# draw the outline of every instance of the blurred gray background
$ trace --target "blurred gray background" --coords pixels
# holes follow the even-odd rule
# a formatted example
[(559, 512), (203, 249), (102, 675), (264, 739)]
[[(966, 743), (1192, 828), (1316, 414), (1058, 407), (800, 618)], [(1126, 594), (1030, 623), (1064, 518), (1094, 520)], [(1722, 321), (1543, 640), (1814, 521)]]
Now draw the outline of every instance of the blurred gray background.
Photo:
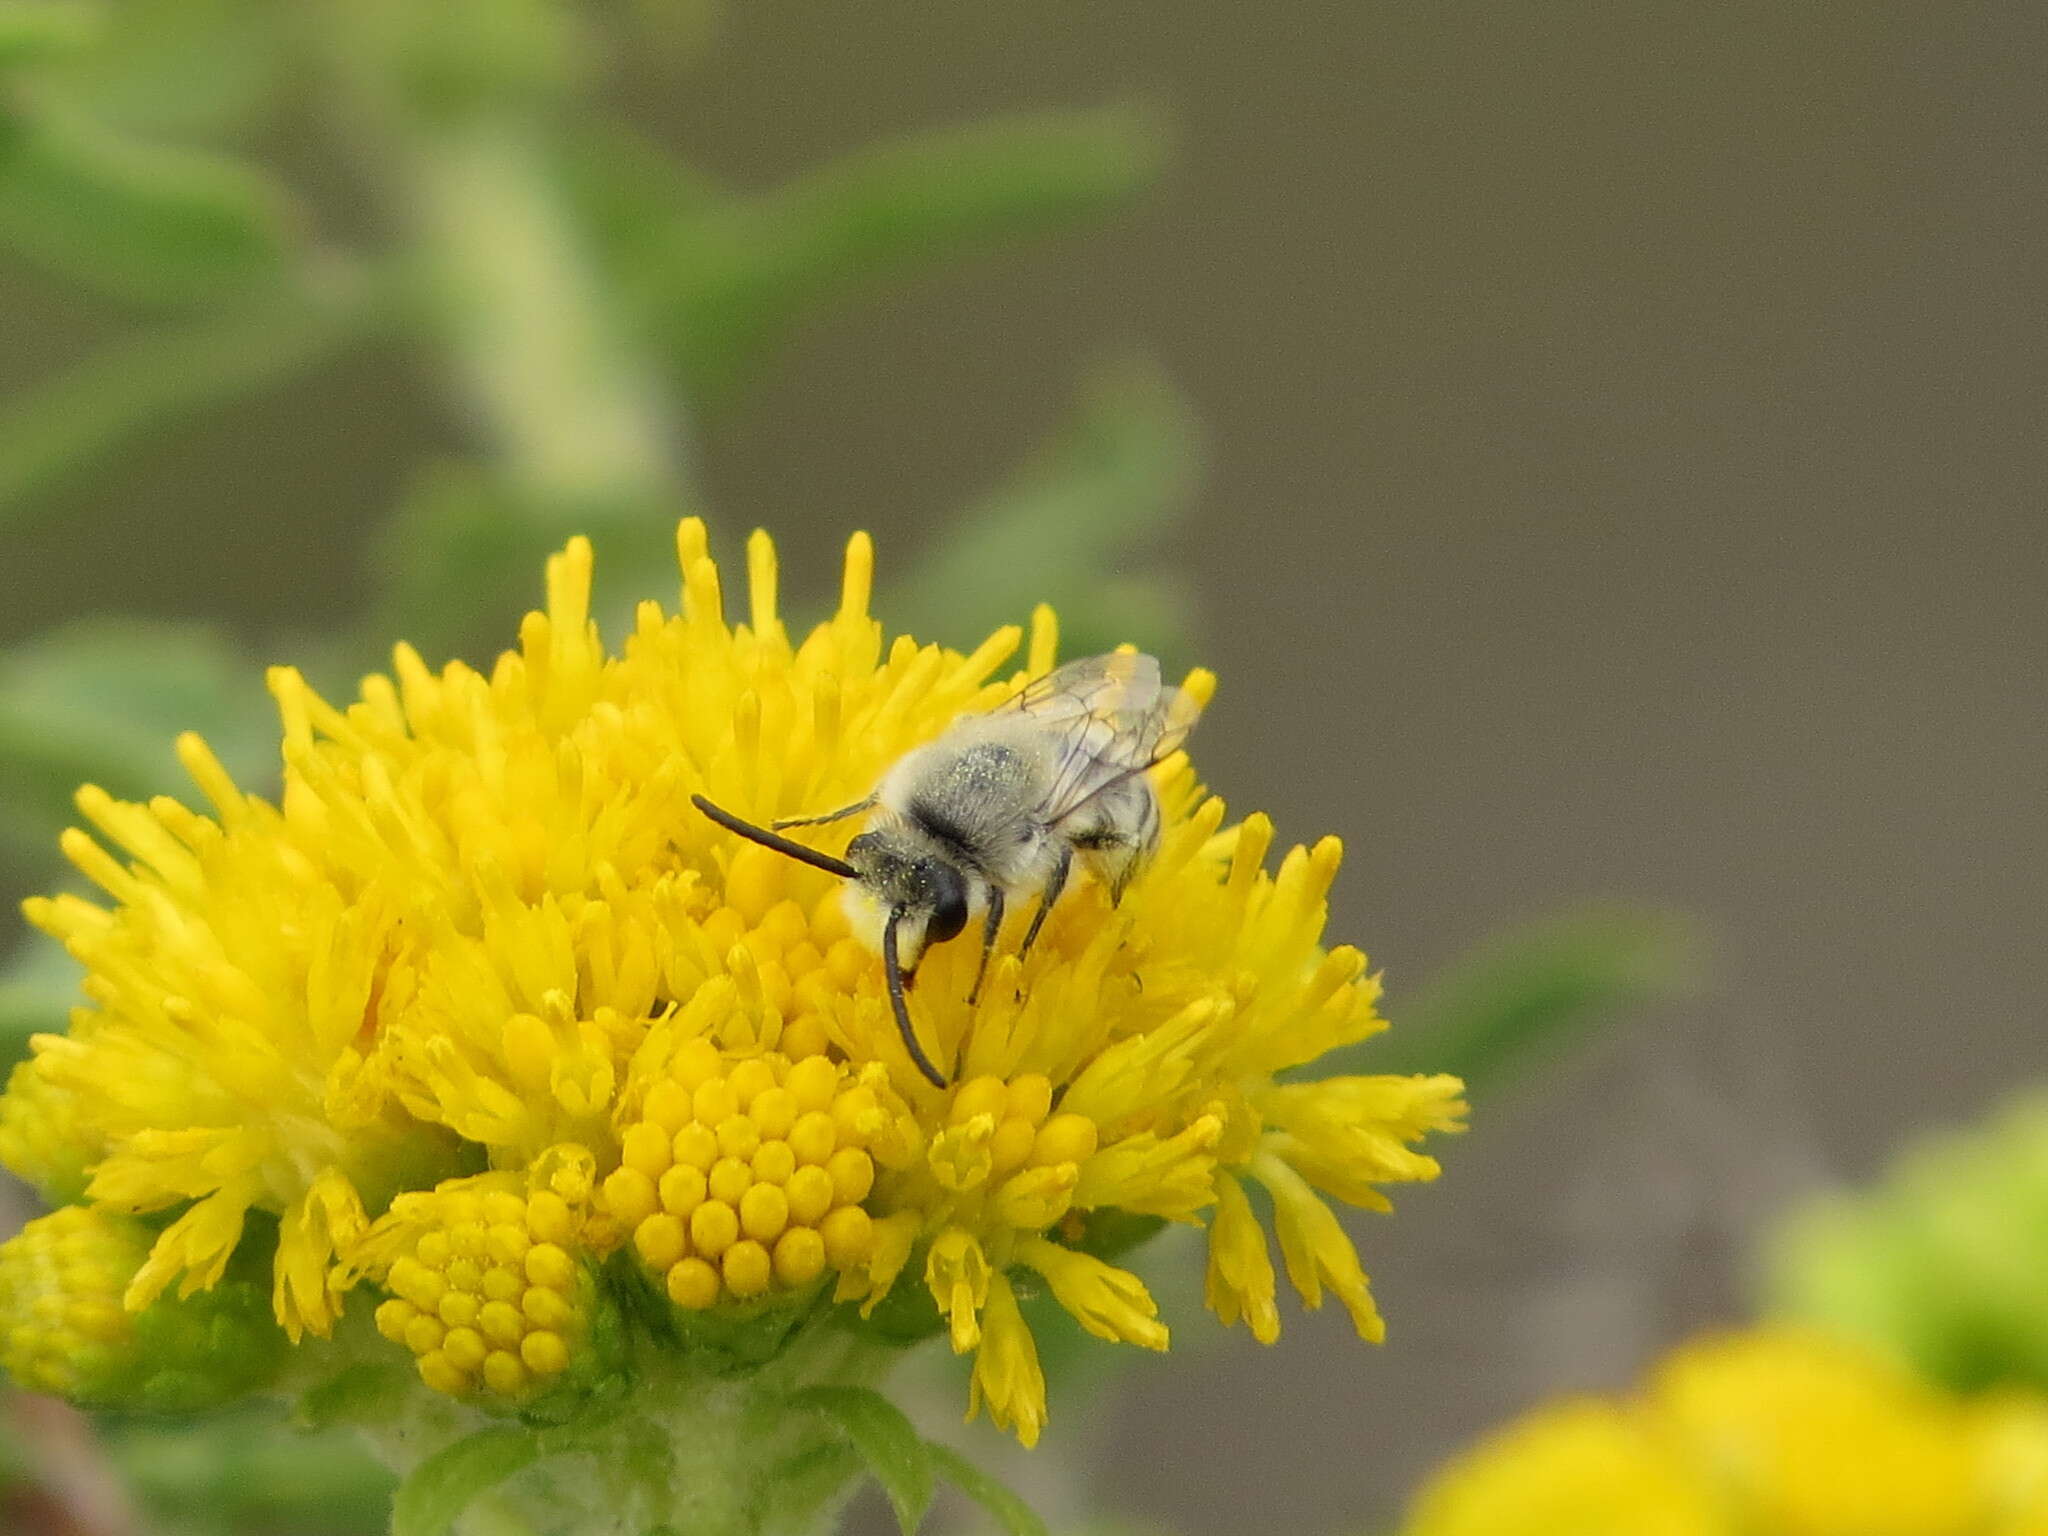
[[(1591, 897), (1637, 897), (1702, 915), (1717, 941), (1709, 988), (1485, 1103), (1438, 1183), (1360, 1228), (1392, 1334), (1380, 1352), (1352, 1344), (1340, 1315), (1296, 1320), (1272, 1351), (1187, 1317), (1171, 1364), (1146, 1364), (1097, 1407), (1053, 1405), (1056, 1436), (1095, 1440), (1113, 1506), (1193, 1534), (1331, 1530), (1383, 1510), (1445, 1449), (1548, 1388), (1617, 1383), (1675, 1334), (1740, 1307), (1739, 1237), (1816, 1181), (1864, 1173), (1911, 1131), (1970, 1115), (2043, 1065), (2042, 953), (2048, 449), (2044, 444), (2048, 11), (2018, 4), (1577, 4), (828, 6), (738, 5), (683, 94), (649, 70), (635, 109), (666, 138), (737, 184), (764, 183), (870, 137), (1001, 108), (1140, 97), (1169, 106), (1181, 129), (1177, 169), (1137, 217), (847, 310), (810, 328), (700, 449), (722, 527), (775, 530), (797, 594), (823, 595), (845, 530), (864, 525), (898, 559), (1044, 434), (1092, 360), (1136, 346), (1159, 358), (1197, 403), (1212, 445), (1206, 492), (1167, 556), (1191, 582), (1220, 695), (1197, 743), (1204, 773), (1239, 809), (1271, 808), (1288, 837), (1340, 832), (1350, 848), (1331, 927), (1384, 965), (1397, 1029), (1401, 991), (1497, 924)], [(455, 433), (397, 358), (349, 367), (133, 462), (1, 552), (0, 642), (97, 610), (228, 616), (257, 645), (359, 609), (368, 533), (399, 494), (399, 467)], [(0, 391), (55, 369), (103, 322), (22, 268), (0, 268)]]

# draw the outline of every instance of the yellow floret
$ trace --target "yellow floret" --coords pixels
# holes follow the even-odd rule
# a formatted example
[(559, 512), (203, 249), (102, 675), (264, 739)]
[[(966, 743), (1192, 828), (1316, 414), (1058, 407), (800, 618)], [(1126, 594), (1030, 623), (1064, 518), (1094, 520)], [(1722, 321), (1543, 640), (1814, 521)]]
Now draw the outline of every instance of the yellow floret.
[(866, 1262), (872, 1239), (872, 1221), (867, 1212), (857, 1206), (841, 1206), (830, 1212), (819, 1227), (829, 1262), (836, 1268), (844, 1270), (856, 1268)]
[(711, 1193), (717, 1193), (720, 1199), (728, 1196), (715, 1189), (705, 1173), (690, 1165), (682, 1164), (671, 1168), (662, 1177), (658, 1190), (658, 1199), (663, 1210), (678, 1217), (685, 1217)]
[(649, 1121), (629, 1126), (622, 1138), (622, 1165), (624, 1169), (636, 1172), (650, 1180), (658, 1180), (672, 1163), (672, 1138), (660, 1125)]
[(767, 1290), (772, 1275), (768, 1251), (758, 1241), (748, 1238), (736, 1242), (723, 1253), (720, 1269), (726, 1286), (735, 1296), (746, 1298), (758, 1295)]
[(688, 1246), (683, 1222), (676, 1216), (664, 1212), (647, 1218), (635, 1228), (634, 1245), (642, 1258), (653, 1270), (665, 1269), (683, 1257)]
[(439, 1349), (446, 1335), (446, 1327), (435, 1317), (416, 1313), (407, 1325), (402, 1336), (402, 1342), (418, 1356)]
[(751, 1166), (756, 1182), (779, 1185), (788, 1183), (798, 1167), (795, 1154), (786, 1141), (773, 1140), (764, 1143), (751, 1160)]
[(721, 1274), (703, 1258), (688, 1258), (674, 1265), (667, 1271), (666, 1284), (669, 1297), (679, 1306), (695, 1310), (708, 1309), (718, 1300), (721, 1288)]
[(610, 1173), (603, 1186), (603, 1198), (607, 1208), (623, 1222), (634, 1223), (654, 1211), (659, 1199), (657, 1187), (647, 1174), (634, 1167), (622, 1167)]
[(736, 1207), (755, 1180), (750, 1164), (736, 1158), (726, 1157), (714, 1164), (707, 1179), (707, 1189), (710, 1197)]
[(788, 1143), (798, 1162), (805, 1165), (823, 1165), (836, 1147), (838, 1133), (832, 1116), (824, 1110), (814, 1110), (806, 1113), (797, 1120), (788, 1134)]
[(483, 1362), (482, 1373), (486, 1387), (501, 1398), (516, 1399), (524, 1394), (530, 1383), (530, 1376), (518, 1357), (506, 1350), (498, 1350), (489, 1354)]
[(786, 1189), (793, 1219), (805, 1225), (816, 1225), (833, 1206), (836, 1190), (830, 1175), (824, 1168), (812, 1165), (796, 1169), (787, 1180)]
[(867, 1152), (857, 1147), (842, 1147), (833, 1153), (826, 1165), (826, 1170), (833, 1183), (836, 1203), (854, 1206), (866, 1198), (874, 1182), (874, 1165)]
[(775, 1275), (786, 1286), (801, 1287), (816, 1279), (823, 1271), (826, 1259), (826, 1247), (823, 1237), (811, 1226), (799, 1226), (786, 1230), (776, 1241), (773, 1256)]
[(691, 1242), (698, 1251), (708, 1257), (717, 1257), (737, 1238), (739, 1228), (738, 1219), (732, 1207), (724, 1201), (713, 1199), (700, 1204), (691, 1214), (689, 1225)]
[(570, 1357), (567, 1344), (559, 1334), (545, 1331), (534, 1331), (525, 1335), (519, 1344), (520, 1356), (525, 1365), (537, 1375), (548, 1376), (558, 1375), (568, 1367)]
[(746, 1190), (739, 1204), (739, 1215), (742, 1228), (749, 1237), (764, 1242), (772, 1242), (787, 1226), (790, 1215), (788, 1198), (783, 1189), (774, 1184), (753, 1184)]

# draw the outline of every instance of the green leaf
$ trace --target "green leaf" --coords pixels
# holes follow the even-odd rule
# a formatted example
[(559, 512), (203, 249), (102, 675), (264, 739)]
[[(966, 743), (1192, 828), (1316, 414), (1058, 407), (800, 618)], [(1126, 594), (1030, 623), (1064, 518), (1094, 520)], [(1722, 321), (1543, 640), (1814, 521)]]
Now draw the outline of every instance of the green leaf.
[(923, 1520), (934, 1494), (933, 1458), (936, 1450), (921, 1438), (902, 1411), (879, 1393), (863, 1388), (826, 1386), (808, 1389), (792, 1396), (792, 1405), (819, 1413), (843, 1432), (889, 1498), (904, 1536), (912, 1536)]
[(486, 1429), (448, 1446), (419, 1465), (399, 1487), (393, 1505), (391, 1536), (443, 1536), (474, 1499), (534, 1463), (543, 1450), (537, 1433), (517, 1426)]
[(925, 637), (970, 645), (986, 633), (990, 614), (1023, 620), (1038, 601), (1050, 601), (1062, 615), (1062, 654), (1085, 655), (1128, 641), (1171, 652), (1187, 639), (1186, 610), (1169, 578), (1132, 578), (1133, 551), (1167, 532), (1187, 505), (1200, 469), (1199, 433), (1184, 399), (1156, 367), (1130, 362), (1099, 369), (1085, 382), (1071, 416), (1006, 485), (950, 523), (907, 578), (887, 599), (892, 623)]
[(1049, 1536), (1047, 1526), (1014, 1491), (952, 1449), (935, 1443), (928, 1446), (928, 1453), (940, 1472), (992, 1516), (1008, 1536)]
[(704, 215), (729, 197), (724, 189), (639, 132), (620, 122), (600, 119), (565, 123), (560, 139), (550, 148), (557, 175), (577, 218), (620, 272), (645, 278), (665, 260), (678, 220)]
[(1618, 1011), (1684, 996), (1697, 987), (1702, 964), (1699, 932), (1690, 920), (1673, 913), (1618, 907), (1587, 910), (1539, 920), (1490, 939), (1449, 967), (1413, 997), (1389, 1006), (1398, 1026), (1390, 1033), (1322, 1059), (1317, 1076), (1356, 1072), (1427, 1071), (1461, 1076), (1475, 1099), (1504, 1085), (1540, 1058), (1562, 1053), (1595, 1025)]
[(106, 20), (105, 7), (82, 0), (6, 0), (0, 7), (0, 69), (14, 68), (70, 54), (93, 43), (102, 35)]
[(0, 240), (56, 274), (132, 302), (176, 305), (215, 300), (273, 283), (285, 271), (295, 223), (284, 191), (252, 165), (203, 151), (126, 137), (79, 114), (48, 107), (33, 113), (0, 108)]
[(726, 396), (750, 364), (799, 315), (860, 285), (922, 273), (1005, 243), (1090, 221), (1128, 205), (1158, 175), (1167, 155), (1167, 136), (1157, 118), (1139, 110), (1112, 108), (1054, 111), (980, 122), (869, 148), (819, 168), (776, 190), (674, 224), (664, 250), (638, 276), (654, 314), (700, 404)]
[(77, 51), (37, 78), (95, 119), (141, 137), (196, 141), (233, 137), (257, 127), (282, 78), (292, 31), (303, 23), (267, 0), (118, 0), (118, 25), (103, 27), (91, 48)]
[(91, 781), (119, 798), (138, 799), (186, 788), (175, 757), (174, 740), (182, 730), (198, 730), (237, 779), (259, 789), (276, 770), (278, 730), (257, 669), (237, 656), (217, 632), (205, 626), (107, 618), (66, 626), (0, 656), (0, 844), (12, 843), (24, 854), (53, 855), (57, 833), (77, 819), (71, 800), (78, 785)]
[(836, 1506), (863, 1469), (861, 1455), (845, 1442), (834, 1440), (807, 1446), (801, 1453), (776, 1465), (768, 1474), (769, 1490), (761, 1524), (770, 1529), (807, 1529), (816, 1523), (818, 1511)]
[(365, 332), (372, 305), (348, 294), (311, 297), (275, 293), (231, 311), (172, 329), (121, 339), (19, 396), (0, 417), (0, 527), (22, 523), (33, 506), (72, 478), (110, 463), (139, 441), (305, 372)]
[(561, 4), (559, 0), (443, 0), (436, 5), (354, 5), (350, 9), (376, 15), (360, 31), (378, 33), (369, 64), (400, 90), (408, 110), (424, 125), (446, 124), (496, 113), (517, 117), (560, 98), (586, 73), (594, 46), (582, 7)]

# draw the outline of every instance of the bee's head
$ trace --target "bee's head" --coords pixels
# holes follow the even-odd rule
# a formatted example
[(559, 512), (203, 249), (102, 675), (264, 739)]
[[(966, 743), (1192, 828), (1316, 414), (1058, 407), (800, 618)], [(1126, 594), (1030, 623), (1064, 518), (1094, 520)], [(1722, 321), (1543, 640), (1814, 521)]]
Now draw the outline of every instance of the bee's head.
[(898, 943), (905, 977), (913, 973), (926, 945), (951, 939), (961, 933), (968, 919), (969, 889), (966, 877), (958, 867), (913, 839), (894, 831), (868, 831), (857, 836), (847, 848), (847, 862), (857, 871), (857, 879), (850, 883), (849, 896), (884, 913), (898, 912)]

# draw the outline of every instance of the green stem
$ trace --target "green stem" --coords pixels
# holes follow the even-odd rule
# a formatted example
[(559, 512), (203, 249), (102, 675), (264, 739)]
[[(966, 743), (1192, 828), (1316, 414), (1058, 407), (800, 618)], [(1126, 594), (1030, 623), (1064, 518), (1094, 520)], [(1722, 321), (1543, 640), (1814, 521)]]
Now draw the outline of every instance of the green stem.
[(502, 468), (519, 488), (547, 503), (616, 505), (674, 500), (686, 492), (677, 430), (682, 414), (661, 387), (654, 369), (632, 349), (604, 298), (602, 283), (543, 165), (534, 130), (496, 114), (437, 126), (412, 142), (412, 198), (436, 307), (455, 376)]
[(409, 1385), (358, 1425), (381, 1459), (403, 1478), (394, 1528), (403, 1536), (438, 1535), (452, 1519), (460, 1536), (590, 1536), (597, 1532), (685, 1532), (692, 1536), (813, 1536), (829, 1527), (865, 1470), (842, 1428), (808, 1401), (812, 1390), (823, 1386), (878, 1387), (901, 1354), (821, 1315), (788, 1336), (771, 1357), (746, 1363), (721, 1353), (642, 1340), (631, 1361), (632, 1386), (624, 1395), (593, 1400), (583, 1413), (556, 1424), (521, 1426)]
[(520, 503), (553, 520), (590, 524), (630, 511), (695, 505), (684, 412), (610, 300), (603, 275), (557, 181), (546, 127), (558, 105), (547, 82), (507, 80), (475, 89), (436, 90), (430, 53), (449, 41), (435, 32), (435, 8), (383, 0), (337, 0), (324, 9), (326, 59), (337, 87), (345, 146), (402, 229), (403, 256), (423, 280), (423, 328), (498, 474)]

